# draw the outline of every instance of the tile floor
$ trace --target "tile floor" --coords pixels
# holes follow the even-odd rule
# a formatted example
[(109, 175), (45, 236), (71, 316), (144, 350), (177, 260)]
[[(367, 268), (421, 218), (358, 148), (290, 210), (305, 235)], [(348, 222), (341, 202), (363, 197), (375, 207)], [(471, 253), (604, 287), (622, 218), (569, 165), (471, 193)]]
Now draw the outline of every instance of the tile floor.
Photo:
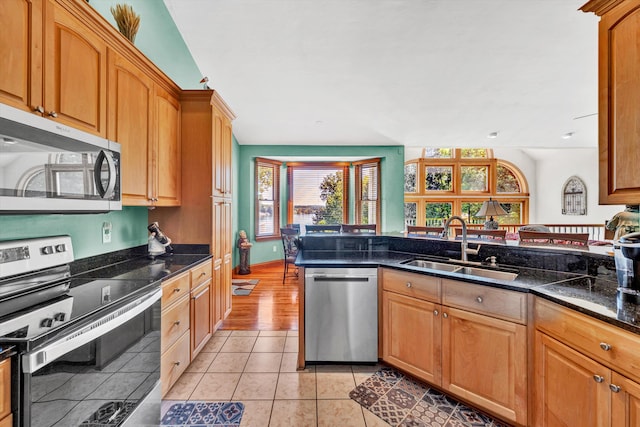
[[(246, 405), (241, 426), (276, 427), (280, 426), (313, 427), (376, 427), (389, 425), (350, 398), (348, 393), (379, 369), (380, 365), (310, 365), (303, 371), (296, 371), (298, 338), (297, 331), (223, 331), (217, 331), (203, 350), (163, 399), (163, 413), (176, 401), (195, 400), (218, 401), (239, 401)], [(454, 424), (462, 427), (466, 424)]]

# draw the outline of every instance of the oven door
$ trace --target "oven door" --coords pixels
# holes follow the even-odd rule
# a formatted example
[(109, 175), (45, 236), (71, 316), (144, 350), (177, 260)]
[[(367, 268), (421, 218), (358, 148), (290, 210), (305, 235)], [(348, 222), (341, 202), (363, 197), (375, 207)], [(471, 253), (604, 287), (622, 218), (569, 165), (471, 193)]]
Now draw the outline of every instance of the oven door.
[(127, 424), (132, 418), (136, 418), (135, 425), (160, 425), (160, 305), (161, 289), (154, 287), (153, 291), (89, 323), (76, 328), (64, 336), (22, 355), (21, 360), (21, 425), (34, 427), (47, 426), (75, 426), (86, 422), (92, 425), (116, 426)]

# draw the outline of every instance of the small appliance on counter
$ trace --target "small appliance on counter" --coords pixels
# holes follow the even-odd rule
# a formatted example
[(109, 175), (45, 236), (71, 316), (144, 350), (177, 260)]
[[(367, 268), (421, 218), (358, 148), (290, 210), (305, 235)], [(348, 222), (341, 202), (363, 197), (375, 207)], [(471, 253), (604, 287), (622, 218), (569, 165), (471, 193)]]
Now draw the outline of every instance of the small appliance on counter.
[(640, 231), (622, 236), (619, 240), (614, 243), (614, 253), (619, 289), (622, 290), (640, 293)]
[(171, 246), (171, 239), (162, 232), (157, 222), (148, 225), (148, 231), (151, 233), (148, 239), (148, 256), (152, 259), (158, 256), (169, 255), (173, 255), (173, 249)]

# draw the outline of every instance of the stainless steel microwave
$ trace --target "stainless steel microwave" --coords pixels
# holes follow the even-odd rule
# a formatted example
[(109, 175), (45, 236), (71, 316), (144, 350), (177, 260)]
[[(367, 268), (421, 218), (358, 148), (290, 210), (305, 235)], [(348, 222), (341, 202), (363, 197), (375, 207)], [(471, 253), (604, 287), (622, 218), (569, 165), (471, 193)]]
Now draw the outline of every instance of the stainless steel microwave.
[(120, 177), (120, 144), (61, 124), (0, 103), (0, 213), (43, 212), (103, 212), (122, 209)]

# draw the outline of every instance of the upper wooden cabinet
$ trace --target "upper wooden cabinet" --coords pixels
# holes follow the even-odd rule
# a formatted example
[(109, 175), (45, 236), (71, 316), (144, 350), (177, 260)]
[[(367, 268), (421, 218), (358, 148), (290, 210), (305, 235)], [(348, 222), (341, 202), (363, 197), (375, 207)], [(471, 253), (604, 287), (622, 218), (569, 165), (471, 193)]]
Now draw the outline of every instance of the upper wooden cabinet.
[(100, 136), (106, 136), (106, 80), (107, 58), (105, 41), (88, 26), (68, 8), (68, 2), (57, 0), (36, 1), (16, 0), (3, 0), (0, 10), (0, 57), (5, 75), (0, 82), (0, 101)]
[(160, 87), (156, 86), (155, 95), (155, 126), (152, 162), (153, 184), (153, 191), (152, 198), (155, 206), (180, 206), (181, 188), (181, 169), (180, 124), (180, 104), (178, 100)]
[(640, 121), (637, 117), (640, 109), (640, 0), (592, 0), (584, 5), (581, 10), (595, 13), (601, 17), (599, 25), (599, 168), (600, 182), (599, 203), (604, 204), (636, 204), (640, 202), (640, 176), (637, 172), (637, 166), (640, 162)]
[(213, 117), (212, 130), (215, 140), (213, 160), (214, 164), (213, 172), (213, 196), (230, 198), (232, 193), (231, 171), (232, 153), (232, 133), (231, 122), (233, 115), (219, 95), (214, 91), (211, 100)]

